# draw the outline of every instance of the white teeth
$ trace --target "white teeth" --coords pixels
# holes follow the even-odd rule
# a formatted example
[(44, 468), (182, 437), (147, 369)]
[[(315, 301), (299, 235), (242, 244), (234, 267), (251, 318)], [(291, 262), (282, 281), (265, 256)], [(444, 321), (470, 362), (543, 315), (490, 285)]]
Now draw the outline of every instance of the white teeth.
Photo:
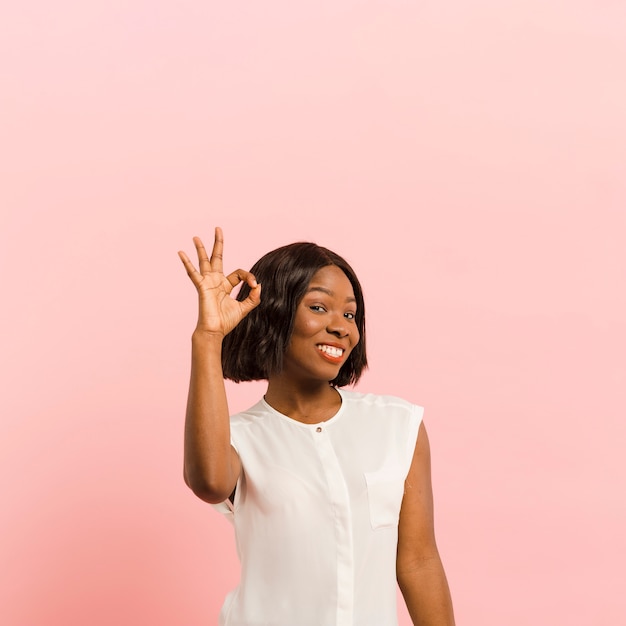
[(327, 345), (317, 345), (318, 349), (323, 352), (330, 356), (337, 357), (341, 357), (344, 351), (343, 349)]

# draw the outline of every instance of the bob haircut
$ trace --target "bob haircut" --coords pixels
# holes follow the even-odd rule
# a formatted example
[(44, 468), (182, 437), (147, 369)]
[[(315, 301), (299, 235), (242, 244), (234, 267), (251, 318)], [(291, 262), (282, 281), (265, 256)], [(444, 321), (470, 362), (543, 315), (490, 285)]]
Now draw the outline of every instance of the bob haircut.
[[(360, 335), (359, 341), (340, 370), (338, 375), (330, 384), (339, 387), (357, 382), (367, 366), (365, 342), (365, 315), (363, 291), (354, 271), (343, 258), (328, 249), (309, 242), (298, 242), (281, 247), (266, 254), (253, 265), (251, 271), (262, 286), (261, 302), (223, 339), (222, 362), (224, 378), (237, 382), (268, 379), (271, 375), (281, 373), (283, 366), (283, 357), (291, 339), (296, 311), (315, 273), (323, 267), (336, 266), (344, 272), (353, 287), (356, 303), (355, 322)], [(240, 302), (248, 296), (250, 289), (244, 282), (236, 298)]]

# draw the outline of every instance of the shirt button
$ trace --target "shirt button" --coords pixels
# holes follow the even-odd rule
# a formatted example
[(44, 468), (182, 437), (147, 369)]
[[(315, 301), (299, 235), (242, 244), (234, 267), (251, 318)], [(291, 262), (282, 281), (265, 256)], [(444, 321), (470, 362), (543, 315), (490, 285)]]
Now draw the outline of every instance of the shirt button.
[(316, 433), (317, 431), (318, 433), (322, 432), (322, 427), (318, 426), (316, 429)]

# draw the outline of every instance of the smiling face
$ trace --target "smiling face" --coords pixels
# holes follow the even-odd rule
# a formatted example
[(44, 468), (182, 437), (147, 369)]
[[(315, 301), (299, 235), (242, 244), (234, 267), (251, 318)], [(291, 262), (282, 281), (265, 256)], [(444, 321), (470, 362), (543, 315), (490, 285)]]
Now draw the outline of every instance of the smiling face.
[(334, 380), (360, 338), (355, 319), (357, 305), (352, 285), (344, 272), (336, 266), (330, 265), (319, 269), (314, 275), (303, 298), (297, 306), (290, 342), (284, 356), (282, 375), (304, 380), (328, 382)]

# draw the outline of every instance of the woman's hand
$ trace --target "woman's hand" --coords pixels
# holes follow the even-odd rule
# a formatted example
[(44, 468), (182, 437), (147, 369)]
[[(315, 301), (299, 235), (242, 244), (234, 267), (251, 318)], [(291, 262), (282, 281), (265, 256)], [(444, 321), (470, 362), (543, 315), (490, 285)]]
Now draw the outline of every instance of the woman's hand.
[[(211, 334), (224, 336), (236, 327), (244, 317), (260, 303), (261, 285), (257, 283), (255, 277), (249, 272), (239, 269), (226, 276), (223, 272), (223, 234), (221, 228), (216, 227), (214, 243), (210, 260), (200, 238), (194, 236), (193, 240), (197, 251), (199, 263), (199, 272), (194, 266), (185, 253), (181, 251), (178, 253), (185, 267), (190, 278), (198, 291), (199, 301), (199, 313), (197, 330)], [(246, 299), (240, 302), (230, 297), (232, 291), (240, 282), (245, 282), (250, 288), (250, 294)]]

